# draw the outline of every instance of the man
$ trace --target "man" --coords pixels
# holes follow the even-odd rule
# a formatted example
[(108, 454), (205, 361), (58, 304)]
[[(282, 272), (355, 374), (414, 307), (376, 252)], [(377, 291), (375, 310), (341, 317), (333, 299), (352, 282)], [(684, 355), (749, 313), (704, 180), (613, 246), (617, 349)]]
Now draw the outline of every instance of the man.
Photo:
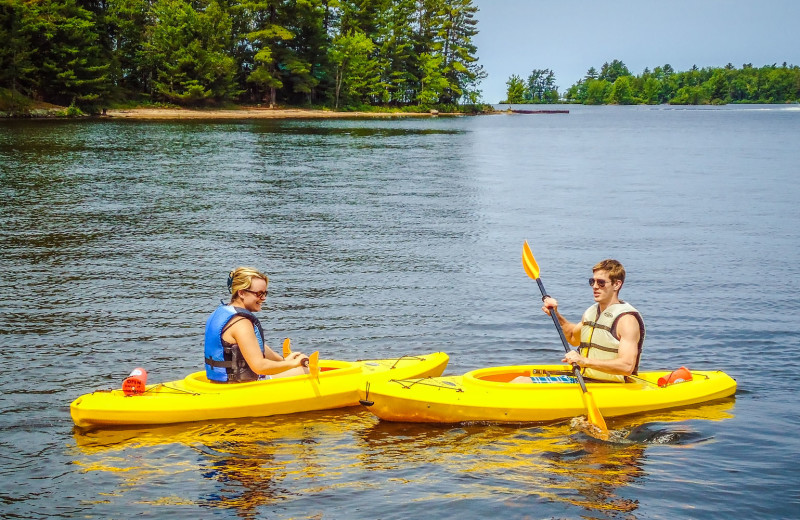
[(619, 299), (619, 293), (625, 281), (625, 271), (621, 263), (607, 258), (593, 267), (593, 277), (589, 280), (595, 302), (584, 314), (580, 322), (572, 323), (566, 320), (558, 311), (558, 301), (548, 296), (543, 298), (543, 311), (548, 314), (554, 311), (569, 343), (580, 347), (579, 351), (569, 351), (562, 361), (582, 367), (584, 377), (593, 380), (617, 382), (625, 382), (625, 376), (637, 374), (645, 333), (644, 322), (639, 312), (631, 305)]

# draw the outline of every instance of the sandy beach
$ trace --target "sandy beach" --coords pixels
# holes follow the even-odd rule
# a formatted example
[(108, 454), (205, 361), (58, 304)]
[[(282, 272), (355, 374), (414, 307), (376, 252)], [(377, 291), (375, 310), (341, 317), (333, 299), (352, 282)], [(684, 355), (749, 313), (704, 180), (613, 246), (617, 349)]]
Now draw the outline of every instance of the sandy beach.
[(441, 114), (426, 112), (392, 112), (388, 113), (376, 112), (337, 112), (325, 110), (290, 108), (278, 108), (240, 107), (229, 109), (199, 109), (163, 108), (108, 109), (104, 117), (135, 119), (301, 119), (324, 118), (350, 118), (365, 117), (380, 118), (433, 116)]

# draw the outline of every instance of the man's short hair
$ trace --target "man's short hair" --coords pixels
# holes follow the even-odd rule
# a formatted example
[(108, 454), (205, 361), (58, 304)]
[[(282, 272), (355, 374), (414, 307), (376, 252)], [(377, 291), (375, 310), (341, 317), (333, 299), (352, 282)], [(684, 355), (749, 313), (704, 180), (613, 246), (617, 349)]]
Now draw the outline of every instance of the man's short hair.
[(626, 273), (624, 268), (619, 261), (612, 259), (605, 259), (595, 265), (592, 270), (594, 272), (602, 270), (607, 272), (611, 281), (613, 282), (619, 280), (624, 284)]

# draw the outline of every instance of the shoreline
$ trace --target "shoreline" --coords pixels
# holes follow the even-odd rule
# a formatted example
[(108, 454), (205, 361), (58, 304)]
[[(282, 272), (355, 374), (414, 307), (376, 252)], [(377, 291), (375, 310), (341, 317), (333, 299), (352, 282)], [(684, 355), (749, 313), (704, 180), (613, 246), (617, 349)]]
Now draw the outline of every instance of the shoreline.
[(190, 108), (176, 107), (160, 108), (146, 107), (124, 108), (106, 108), (103, 114), (69, 114), (67, 107), (50, 105), (31, 108), (24, 111), (8, 112), (0, 110), (0, 119), (120, 119), (143, 120), (198, 120), (203, 119), (214, 120), (285, 119), (325, 119), (370, 118), (431, 117), (444, 116), (455, 117), (496, 113), (494, 110), (470, 113), (462, 112), (440, 112), (436, 110), (412, 112), (396, 111), (336, 111), (325, 109), (293, 108), (273, 108), (243, 105), (226, 108)]
[(339, 112), (317, 109), (242, 107), (229, 109), (196, 109), (174, 108), (150, 108), (108, 109), (101, 118), (132, 119), (322, 119), (345, 118), (379, 118), (412, 117), (458, 116), (467, 115), (460, 113), (449, 113), (443, 114), (436, 111), (422, 112)]

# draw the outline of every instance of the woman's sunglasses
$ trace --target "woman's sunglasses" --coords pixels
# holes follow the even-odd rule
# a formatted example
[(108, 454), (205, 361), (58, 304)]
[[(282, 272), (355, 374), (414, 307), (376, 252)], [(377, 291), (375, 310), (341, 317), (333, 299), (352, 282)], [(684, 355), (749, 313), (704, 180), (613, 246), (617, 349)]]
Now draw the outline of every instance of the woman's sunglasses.
[(267, 291), (254, 291), (247, 289), (241, 289), (244, 291), (252, 294), (257, 297), (255, 298), (261, 299), (265, 299), (268, 293)]

